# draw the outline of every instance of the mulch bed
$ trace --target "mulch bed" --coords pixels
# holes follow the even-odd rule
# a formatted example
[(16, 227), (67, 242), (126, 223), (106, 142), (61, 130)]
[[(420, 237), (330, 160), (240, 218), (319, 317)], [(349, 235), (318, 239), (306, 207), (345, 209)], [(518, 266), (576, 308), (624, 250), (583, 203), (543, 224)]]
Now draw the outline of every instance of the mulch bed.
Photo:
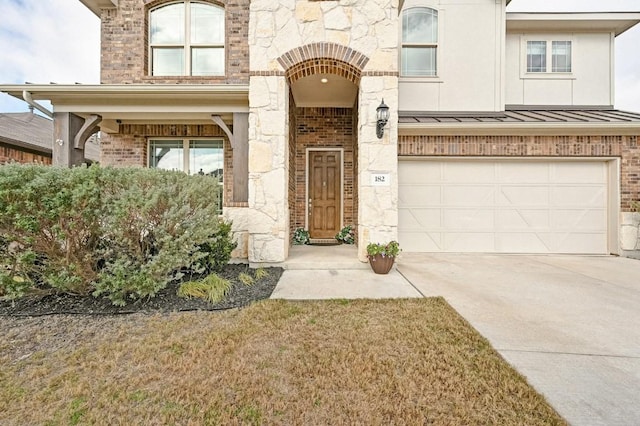
[(176, 296), (179, 283), (173, 282), (154, 297), (133, 301), (122, 307), (114, 306), (107, 298), (96, 298), (92, 296), (76, 296), (64, 294), (52, 294), (41, 296), (30, 296), (14, 301), (0, 301), (0, 315), (7, 316), (38, 316), (58, 314), (106, 315), (139, 313), (160, 313), (184, 311), (205, 310), (212, 311), (243, 307), (248, 305), (255, 301), (269, 298), (283, 273), (283, 268), (265, 268), (269, 275), (255, 282), (251, 285), (246, 285), (238, 281), (237, 276), (242, 272), (251, 273), (247, 265), (237, 264), (232, 264), (226, 266), (219, 276), (231, 281), (231, 287), (224, 300), (216, 304), (211, 304), (205, 300), (193, 298), (188, 299)]

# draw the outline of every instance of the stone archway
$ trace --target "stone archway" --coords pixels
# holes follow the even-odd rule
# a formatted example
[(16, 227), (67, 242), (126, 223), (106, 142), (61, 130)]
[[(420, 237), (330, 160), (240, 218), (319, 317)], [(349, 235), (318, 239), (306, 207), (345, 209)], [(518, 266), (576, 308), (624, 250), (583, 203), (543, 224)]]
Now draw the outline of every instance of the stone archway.
[[(343, 226), (351, 225), (357, 228), (358, 214), (357, 160), (358, 156), (357, 128), (358, 116), (358, 92), (363, 68), (369, 60), (366, 56), (348, 47), (332, 43), (321, 42), (298, 47), (282, 55), (278, 60), (283, 69), (289, 88), (289, 178), (288, 204), (290, 215), (289, 231), (292, 236), (296, 228), (304, 228), (309, 231), (312, 239), (322, 240), (331, 239)], [(326, 175), (321, 180), (323, 185), (335, 188), (339, 195), (333, 199), (324, 198), (325, 191), (317, 187), (316, 170), (325, 170)]]
[(370, 59), (367, 56), (349, 47), (329, 42), (317, 42), (298, 47), (285, 53), (276, 60), (281, 65), (290, 84), (303, 77), (315, 74), (335, 74), (346, 78), (356, 85), (359, 85), (362, 71)]

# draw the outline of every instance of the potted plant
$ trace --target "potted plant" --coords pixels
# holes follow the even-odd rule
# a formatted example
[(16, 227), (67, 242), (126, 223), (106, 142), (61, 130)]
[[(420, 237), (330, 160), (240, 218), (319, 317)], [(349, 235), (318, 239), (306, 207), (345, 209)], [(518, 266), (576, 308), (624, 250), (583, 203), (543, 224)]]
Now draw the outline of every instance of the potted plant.
[(352, 226), (353, 225), (347, 225), (341, 229), (339, 233), (336, 234), (335, 239), (341, 243), (346, 244), (353, 244), (355, 243), (355, 239), (354, 230)]
[(295, 245), (304, 245), (309, 244), (310, 240), (309, 232), (303, 228), (298, 228), (294, 230), (293, 243)]
[(394, 263), (396, 257), (400, 251), (399, 243), (396, 241), (392, 241), (386, 244), (376, 243), (369, 243), (367, 246), (367, 257), (372, 268), (376, 274), (387, 274), (391, 269)]

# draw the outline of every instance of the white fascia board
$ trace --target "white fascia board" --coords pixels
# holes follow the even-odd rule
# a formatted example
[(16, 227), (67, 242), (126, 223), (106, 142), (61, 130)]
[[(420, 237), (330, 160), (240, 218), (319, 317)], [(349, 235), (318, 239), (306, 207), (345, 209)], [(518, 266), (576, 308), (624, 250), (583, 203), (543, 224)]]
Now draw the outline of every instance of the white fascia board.
[(112, 9), (117, 8), (118, 4), (118, 0), (80, 0), (80, 2), (93, 12), (96, 16), (100, 17), (101, 15), (100, 9)]
[(507, 12), (507, 31), (512, 32), (528, 32), (539, 31), (546, 32), (550, 31), (559, 32), (581, 31), (588, 32), (613, 32), (617, 36), (623, 33), (634, 26), (640, 23), (640, 12), (575, 12), (565, 13), (543, 12), (531, 13)]
[(576, 135), (580, 136), (587, 135), (602, 135), (631, 136), (640, 135), (640, 122), (628, 123), (592, 123), (578, 124), (556, 123), (486, 123), (482, 124), (466, 123), (451, 124), (435, 123), (398, 123), (398, 135), (526, 135), (538, 135), (545, 136), (549, 135), (566, 136)]
[(51, 84), (40, 85), (36, 84), (23, 84), (21, 85), (0, 85), (0, 91), (21, 99), (23, 90), (31, 93), (34, 99), (43, 100), (50, 100), (55, 97), (61, 97), (102, 96), (115, 96), (119, 97), (136, 96), (166, 96), (187, 97), (197, 95), (205, 95), (248, 96), (249, 85), (217, 85), (197, 84), (193, 85), (181, 84), (166, 85), (154, 84), (92, 85), (79, 84), (75, 85)]

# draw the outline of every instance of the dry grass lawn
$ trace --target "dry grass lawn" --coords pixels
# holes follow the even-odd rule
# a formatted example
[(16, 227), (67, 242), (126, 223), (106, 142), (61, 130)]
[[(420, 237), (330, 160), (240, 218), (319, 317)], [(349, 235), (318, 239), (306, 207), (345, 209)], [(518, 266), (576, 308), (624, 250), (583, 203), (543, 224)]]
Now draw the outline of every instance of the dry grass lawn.
[(443, 299), (419, 299), (415, 300), (292, 302), (267, 300), (241, 310), (218, 313), (200, 312), (150, 316), (140, 315), (106, 317), (60, 316), (21, 319), (0, 317), (0, 425), (71, 424), (121, 425), (171, 424), (368, 424), (521, 425), (566, 424), (547, 403)]

